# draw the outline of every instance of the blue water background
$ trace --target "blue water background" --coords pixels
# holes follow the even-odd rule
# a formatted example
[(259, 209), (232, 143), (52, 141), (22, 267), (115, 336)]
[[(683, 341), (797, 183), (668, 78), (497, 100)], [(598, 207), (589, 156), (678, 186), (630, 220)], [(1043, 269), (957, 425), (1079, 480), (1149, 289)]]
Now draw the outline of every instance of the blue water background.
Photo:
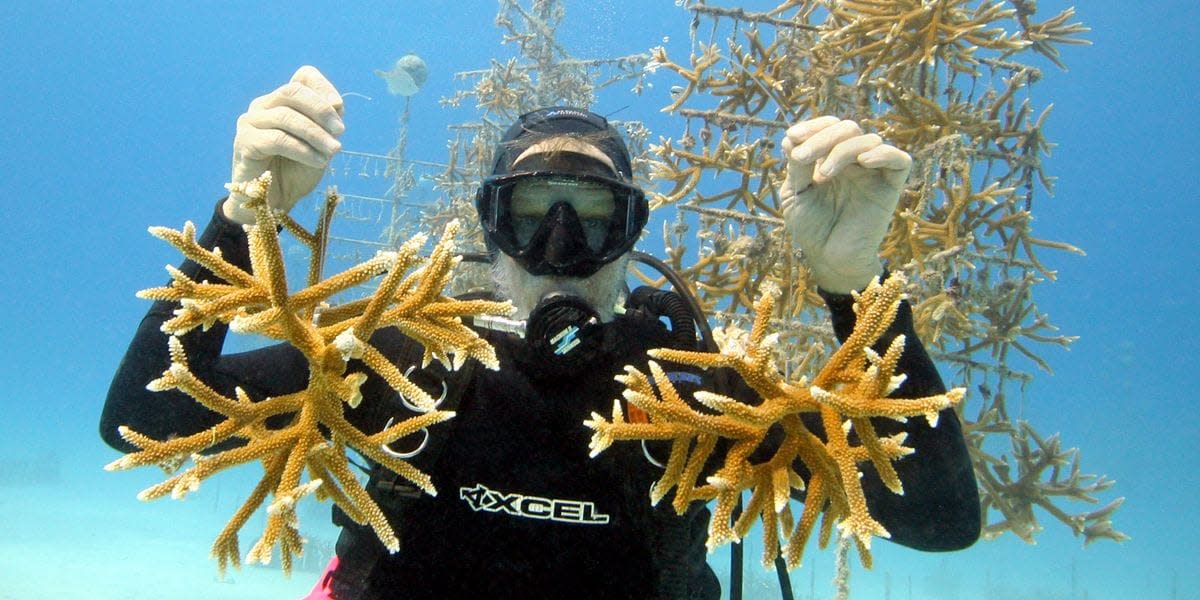
[[(96, 422), (111, 375), (147, 304), (132, 293), (165, 280), (163, 265), (178, 262), (173, 250), (146, 234), (147, 225), (205, 224), (227, 178), (234, 121), (252, 98), (285, 81), (299, 64), (315, 64), (344, 92), (363, 94), (346, 98), (346, 149), (383, 153), (392, 146), (402, 104), (373, 73), (407, 52), (421, 54), (431, 70), (427, 87), (411, 101), (410, 157), (443, 160), (449, 124), (472, 120), (473, 110), (446, 110), (437, 103), (460, 85), (450, 75), (509, 55), (492, 23), (497, 5), (482, 1), (318, 3), (224, 3), (157, 2), (4, 3), (0, 16), (0, 174), (4, 218), (0, 219), (0, 380), (0, 509), (0, 598), (296, 597), (315, 576), (304, 571), (283, 582), (266, 569), (244, 569), (218, 584), (207, 556), (210, 541), (250, 487), (235, 476), (184, 502), (139, 503), (133, 496), (159, 476), (153, 472), (106, 474), (100, 468), (116, 455), (97, 438)], [(1012, 405), (1046, 434), (1061, 432), (1065, 445), (1082, 447), (1085, 472), (1109, 475), (1118, 485), (1101, 499), (1128, 497), (1114, 523), (1134, 539), (1121, 545), (1103, 541), (1086, 548), (1048, 515), (1037, 545), (1029, 546), (1008, 535), (953, 554), (926, 555), (878, 541), (875, 571), (855, 570), (852, 586), (856, 598), (1197, 598), (1198, 436), (1191, 383), (1197, 372), (1196, 232), (1198, 224), (1197, 97), (1196, 3), (1182, 0), (1133, 3), (1102, 0), (1078, 7), (1093, 47), (1064, 47), (1068, 73), (1049, 67), (1031, 95), (1035, 105), (1055, 104), (1046, 132), (1057, 146), (1045, 164), (1058, 179), (1054, 197), (1039, 193), (1034, 234), (1083, 247), (1087, 257), (1044, 251), (1039, 255), (1060, 274), (1057, 282), (1038, 287), (1038, 304), (1066, 334), (1081, 336), (1070, 351), (1044, 350), (1056, 374), (1038, 377)], [(576, 56), (640, 53), (671, 35), (674, 58), (684, 58), (687, 18), (671, 0), (629, 1), (570, 2), (562, 40)], [(800, 597), (831, 597), (832, 558), (812, 545), (794, 579)], [(656, 121), (672, 79), (662, 75), (642, 99), (607, 100), (597, 110)], [(750, 563), (754, 597), (769, 597), (773, 575)], [(305, 527), (320, 531), (323, 507), (306, 513)], [(1069, 4), (1042, 0), (1039, 14), (1049, 16)], [(253, 523), (242, 534), (245, 549), (257, 534)], [(328, 182), (351, 187), (352, 176)], [(654, 131), (675, 136), (678, 125)]]

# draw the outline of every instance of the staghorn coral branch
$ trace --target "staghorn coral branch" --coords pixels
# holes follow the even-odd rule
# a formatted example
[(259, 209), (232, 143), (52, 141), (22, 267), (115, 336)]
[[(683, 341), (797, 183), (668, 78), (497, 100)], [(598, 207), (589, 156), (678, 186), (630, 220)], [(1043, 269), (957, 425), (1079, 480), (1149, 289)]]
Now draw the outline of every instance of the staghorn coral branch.
[[(650, 361), (648, 375), (629, 365), (618, 379), (625, 387), (624, 399), (646, 412), (650, 423), (628, 423), (618, 402), (609, 421), (598, 414), (584, 424), (594, 431), (590, 449), (595, 456), (617, 440), (673, 439), (665, 472), (650, 492), (654, 503), (674, 489), (673, 507), (681, 513), (694, 501), (716, 500), (708, 538), (709, 549), (742, 538), (756, 519), (763, 523), (766, 546), (764, 564), (782, 555), (790, 567), (797, 566), (818, 514), (824, 513), (830, 526), (835, 520), (845, 536), (854, 538), (864, 564), (870, 565), (870, 538), (889, 535), (869, 514), (860, 482), (860, 463), (872, 462), (896, 494), (902, 489), (891, 463), (912, 451), (903, 445), (903, 435), (880, 439), (868, 417), (900, 418), (923, 415), (935, 422), (937, 412), (961, 401), (964, 389), (920, 399), (887, 399), (897, 382), (893, 375), (904, 340), (893, 343), (883, 358), (874, 355), (869, 346), (891, 325), (905, 285), (904, 278), (895, 274), (883, 283), (876, 281), (856, 297), (857, 326), (844, 345), (827, 362), (810, 386), (785, 382), (771, 356), (776, 336), (767, 334), (778, 290), (769, 287), (755, 304), (756, 316), (746, 345), (719, 353), (691, 352), (661, 349), (652, 351), (652, 357), (702, 368), (734, 367), (761, 396), (759, 405), (750, 406), (718, 394), (699, 392), (694, 399), (716, 413), (700, 413), (685, 402), (657, 362)], [(700, 485), (701, 470), (719, 437), (733, 441), (720, 468)], [(765, 462), (752, 463), (750, 457), (764, 442), (768, 429), (781, 425), (786, 437)], [(805, 507), (797, 525), (784, 515), (793, 490), (806, 490)], [(731, 512), (742, 490), (753, 492), (747, 510), (734, 522)], [(821, 419), (827, 439), (820, 439), (800, 417), (806, 413)], [(794, 467), (797, 461), (811, 474), (807, 483)], [(850, 442), (851, 423), (860, 443)], [(837, 392), (827, 392), (818, 385), (829, 386)]]
[[(148, 229), (151, 234), (165, 241), (180, 250), (186, 258), (191, 259), (212, 272), (217, 276), (233, 285), (246, 286), (252, 282), (253, 278), (243, 270), (232, 265), (225, 261), (218, 252), (208, 250), (200, 247), (195, 238), (195, 225), (189, 221), (184, 224), (182, 232), (163, 227), (152, 227)], [(178, 272), (177, 268), (167, 267), (173, 274)]]
[[(285, 573), (303, 549), (295, 506), (306, 495), (332, 499), (355, 520), (371, 525), (387, 549), (398, 550), (398, 541), (386, 519), (351, 471), (345, 453), (349, 446), (431, 493), (436, 493), (428, 476), (382, 448), (394, 440), (452, 417), (454, 413), (433, 410), (433, 401), (366, 340), (381, 327), (398, 326), (424, 345), (427, 356), (454, 357), (456, 366), (473, 357), (496, 369), (495, 351), (459, 319), (481, 314), (509, 314), (509, 304), (479, 301), (460, 303), (441, 294), (457, 261), (452, 242), (458, 224), (451, 223), (427, 260), (417, 254), (426, 239), (413, 238), (396, 252), (385, 253), (322, 281), (319, 270), (329, 219), (322, 216), (317, 233), (303, 233), (285, 216), (283, 225), (311, 249), (308, 287), (294, 293), (289, 291), (277, 231), (278, 218), (265, 202), (271, 178), (268, 172), (257, 180), (231, 187), (256, 214), (256, 224), (248, 229), (252, 269), (249, 274), (226, 262), (218, 253), (199, 248), (190, 222), (181, 233), (158, 227), (152, 232), (225, 280), (226, 284), (196, 283), (174, 269), (170, 286), (143, 291), (142, 297), (180, 301), (181, 309), (163, 327), (169, 338), (172, 366), (148, 387), (153, 390), (179, 389), (223, 418), (215, 427), (188, 436), (158, 441), (122, 426), (120, 435), (140, 449), (106, 466), (110, 470), (153, 464), (172, 465), (191, 455), (193, 466), (142, 492), (138, 498), (181, 497), (198, 489), (202, 481), (216, 472), (258, 460), (264, 465), (263, 477), (214, 542), (212, 550), (219, 571), (240, 564), (238, 533), (253, 513), (266, 504), (267, 520), (262, 534), (247, 554), (247, 561), (268, 563), (276, 547)], [(229, 323), (234, 331), (256, 332), (296, 346), (309, 361), (309, 386), (300, 392), (272, 398), (253, 399), (239, 388), (232, 399), (216, 392), (192, 372), (179, 336), (199, 325), (207, 327), (218, 321)], [(429, 411), (372, 433), (361, 432), (344, 417), (345, 408), (358, 405), (366, 374), (348, 371), (348, 360), (361, 357), (367, 368)], [(334, 310), (334, 326), (313, 318), (314, 310), (335, 294), (387, 273), (370, 300)], [(244, 442), (240, 446), (205, 455), (232, 438)], [(285, 418), (285, 424), (272, 429), (265, 424), (274, 418)], [(326, 209), (337, 203), (336, 194), (331, 192)]]

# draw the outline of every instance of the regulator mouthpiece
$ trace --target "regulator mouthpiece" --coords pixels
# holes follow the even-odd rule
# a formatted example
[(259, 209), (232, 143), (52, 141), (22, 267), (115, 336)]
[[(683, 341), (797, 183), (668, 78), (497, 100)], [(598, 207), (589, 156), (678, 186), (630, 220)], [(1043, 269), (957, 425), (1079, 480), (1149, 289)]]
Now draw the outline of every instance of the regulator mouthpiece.
[(526, 326), (526, 341), (539, 353), (556, 362), (586, 360), (594, 351), (600, 321), (598, 313), (586, 302), (578, 297), (555, 291), (542, 298), (532, 312)]

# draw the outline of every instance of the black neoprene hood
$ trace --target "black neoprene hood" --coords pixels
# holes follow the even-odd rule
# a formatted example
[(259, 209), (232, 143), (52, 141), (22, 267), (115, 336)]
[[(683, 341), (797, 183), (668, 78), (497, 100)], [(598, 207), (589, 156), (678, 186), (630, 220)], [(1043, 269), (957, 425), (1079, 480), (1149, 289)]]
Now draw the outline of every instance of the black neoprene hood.
[[(630, 250), (639, 237), (648, 217), (648, 206), (644, 192), (633, 182), (630, 154), (619, 132), (603, 117), (582, 109), (566, 107), (554, 107), (534, 111), (521, 116), (506, 132), (498, 145), (492, 174), (484, 179), (476, 196), (475, 203), (489, 252), (501, 251), (514, 259), (530, 274), (576, 277), (587, 277)], [(547, 208), (534, 229), (518, 235), (516, 221), (531, 225), (530, 215), (514, 217), (511, 211), (514, 191), (520, 183), (534, 179), (557, 182), (564, 189), (580, 184), (603, 186), (611, 192), (612, 213), (601, 221), (591, 217), (588, 222), (590, 236), (584, 232), (583, 223), (571, 203), (560, 199)], [(611, 165), (588, 153), (569, 150), (541, 152), (515, 161), (536, 144), (553, 138), (571, 138), (596, 149), (611, 161)]]
[(528, 148), (537, 142), (556, 135), (573, 135), (598, 149), (611, 159), (619, 179), (626, 182), (632, 181), (632, 168), (630, 154), (619, 132), (609, 124), (604, 117), (583, 109), (568, 107), (551, 107), (524, 114), (505, 132), (497, 149), (492, 175), (511, 174), (514, 160)]

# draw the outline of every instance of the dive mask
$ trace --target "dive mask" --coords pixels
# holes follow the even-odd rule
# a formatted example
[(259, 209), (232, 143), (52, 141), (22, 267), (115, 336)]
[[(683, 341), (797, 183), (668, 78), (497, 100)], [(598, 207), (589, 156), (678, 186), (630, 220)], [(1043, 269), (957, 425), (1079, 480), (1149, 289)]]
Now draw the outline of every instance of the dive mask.
[(488, 246), (508, 254), (532, 275), (587, 277), (633, 248), (648, 218), (648, 205), (643, 191), (638, 187), (612, 178), (594, 174), (568, 173), (541, 170), (488, 177), (483, 182), (475, 200)]

